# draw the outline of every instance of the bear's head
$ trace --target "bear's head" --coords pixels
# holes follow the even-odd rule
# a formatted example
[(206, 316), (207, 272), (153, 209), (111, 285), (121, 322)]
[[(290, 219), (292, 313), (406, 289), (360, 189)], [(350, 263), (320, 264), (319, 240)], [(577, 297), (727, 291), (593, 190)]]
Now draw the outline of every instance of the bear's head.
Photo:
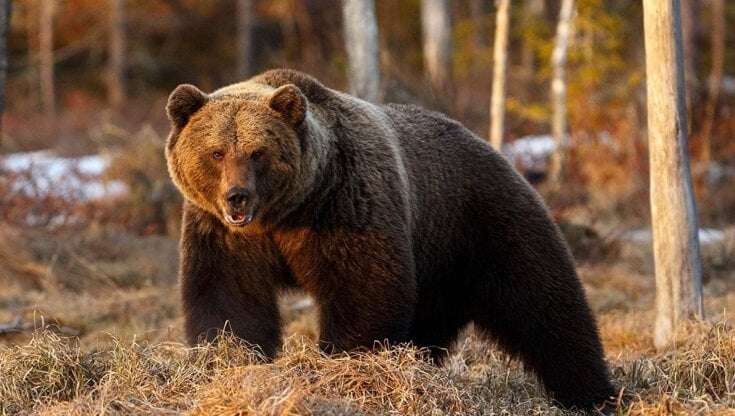
[(233, 231), (244, 231), (250, 223), (262, 220), (287, 201), (289, 194), (299, 193), (294, 187), (305, 182), (304, 173), (307, 168), (303, 152), (303, 132), (308, 110), (308, 101), (299, 88), (290, 83), (276, 88), (261, 85), (229, 87), (209, 95), (192, 85), (185, 84), (177, 87), (170, 95), (166, 109), (173, 127), (166, 148), (166, 156), (170, 174), (174, 182), (187, 200), (218, 218)]

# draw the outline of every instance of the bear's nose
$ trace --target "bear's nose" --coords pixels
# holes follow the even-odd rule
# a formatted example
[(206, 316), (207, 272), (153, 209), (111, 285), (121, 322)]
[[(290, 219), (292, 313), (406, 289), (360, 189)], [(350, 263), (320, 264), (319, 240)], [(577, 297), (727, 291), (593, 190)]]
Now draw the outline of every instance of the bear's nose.
[(239, 209), (243, 208), (247, 201), (250, 197), (250, 193), (247, 189), (240, 187), (233, 187), (227, 192), (226, 199), (231, 209)]

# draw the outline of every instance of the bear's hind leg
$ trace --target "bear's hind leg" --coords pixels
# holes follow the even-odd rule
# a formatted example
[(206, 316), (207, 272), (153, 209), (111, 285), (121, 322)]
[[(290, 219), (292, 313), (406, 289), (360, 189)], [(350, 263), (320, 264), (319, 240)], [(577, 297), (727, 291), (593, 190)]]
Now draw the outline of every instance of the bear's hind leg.
[(574, 275), (561, 277), (548, 275), (554, 271), (547, 271), (546, 275), (541, 275), (532, 282), (519, 276), (509, 276), (493, 279), (489, 278), (476, 304), (475, 323), (483, 329), (507, 351), (521, 359), (526, 367), (534, 370), (554, 399), (567, 407), (590, 408), (608, 399), (613, 392), (594, 319), (584, 298), (581, 286)]
[(432, 293), (423, 292), (420, 296), (421, 300), (418, 306), (411, 338), (415, 346), (428, 349), (433, 362), (438, 365), (442, 365), (448, 354), (450, 348), (460, 333), (470, 321), (469, 313), (464, 306), (464, 302), (455, 298), (447, 299), (446, 293), (452, 291), (449, 289), (436, 292), (432, 285)]

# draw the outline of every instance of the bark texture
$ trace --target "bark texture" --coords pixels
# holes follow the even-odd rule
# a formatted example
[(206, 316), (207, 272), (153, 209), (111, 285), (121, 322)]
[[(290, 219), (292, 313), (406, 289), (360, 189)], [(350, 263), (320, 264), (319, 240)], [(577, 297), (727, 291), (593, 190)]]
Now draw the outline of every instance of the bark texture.
[(555, 43), (551, 59), (553, 74), (551, 89), (552, 112), (552, 133), (557, 145), (556, 150), (552, 156), (549, 172), (550, 179), (553, 186), (557, 187), (561, 179), (564, 161), (569, 143), (567, 123), (567, 110), (566, 106), (567, 90), (565, 69), (568, 55), (568, 50), (572, 29), (572, 21), (575, 7), (574, 0), (562, 0), (556, 32)]
[(496, 150), (501, 151), (503, 143), (506, 89), (508, 50), (508, 42), (510, 11), (510, 0), (497, 0), (496, 23), (496, 30), (495, 34), (493, 58), (493, 74), (492, 91), (490, 109), (490, 118), (491, 122), (489, 135), (491, 144)]
[(654, 344), (658, 349), (664, 348), (672, 343), (679, 322), (683, 319), (703, 316), (702, 287), (697, 218), (693, 194), (687, 143), (687, 122), (685, 100), (684, 69), (680, 11), (680, 0), (643, 0), (646, 61), (649, 151), (651, 171), (650, 184), (656, 283), (656, 318), (654, 336)]

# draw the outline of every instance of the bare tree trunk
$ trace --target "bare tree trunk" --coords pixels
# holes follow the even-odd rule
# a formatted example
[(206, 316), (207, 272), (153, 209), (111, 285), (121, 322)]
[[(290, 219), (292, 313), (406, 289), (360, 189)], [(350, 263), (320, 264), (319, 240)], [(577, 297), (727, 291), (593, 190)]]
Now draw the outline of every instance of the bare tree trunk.
[(507, 66), (509, 22), (510, 16), (510, 0), (497, 0), (496, 21), (496, 28), (494, 44), (493, 63), (494, 68), (490, 109), (490, 130), (489, 135), (491, 144), (496, 150), (501, 151), (503, 142), (504, 130)]
[(449, 0), (422, 0), (421, 10), (422, 14), (422, 26), (424, 61), (426, 71), (430, 82), (435, 91), (444, 91), (449, 85), (451, 77), (451, 25)]
[(725, 9), (724, 0), (711, 0), (712, 12), (712, 24), (711, 43), (712, 65), (709, 80), (707, 102), (705, 108), (705, 118), (701, 138), (701, 160), (708, 163), (711, 159), (711, 137), (723, 75), (724, 58), (725, 48)]
[(6, 83), (8, 64), (8, 56), (7, 39), (9, 31), (11, 14), (11, 0), (0, 0), (0, 143), (2, 143), (2, 119), (5, 109), (5, 97)]
[(119, 111), (125, 103), (126, 95), (125, 70), (126, 42), (126, 16), (125, 12), (126, 4), (126, 0), (111, 0), (109, 51), (109, 69), (107, 89), (109, 104), (115, 111)]
[(551, 89), (552, 111), (552, 134), (557, 144), (557, 148), (552, 156), (549, 171), (550, 180), (553, 187), (558, 187), (561, 179), (564, 161), (569, 144), (569, 140), (567, 128), (566, 85), (565, 72), (570, 39), (572, 20), (574, 13), (574, 0), (562, 0), (557, 27), (554, 47), (551, 59), (551, 63), (553, 70), (553, 75)]
[(252, 0), (237, 0), (237, 63), (236, 67), (238, 77), (244, 79), (252, 75), (253, 70), (252, 59), (252, 41), (253, 9)]
[(697, 218), (692, 186), (687, 143), (687, 122), (685, 102), (684, 68), (679, 0), (643, 0), (646, 61), (651, 203), (656, 282), (656, 319), (653, 344), (660, 349), (670, 345), (674, 338), (678, 323), (683, 319), (703, 316), (702, 287)]
[(374, 0), (343, 0), (343, 16), (346, 47), (349, 61), (349, 75), (350, 89), (353, 94), (368, 101), (375, 102), (380, 102), (380, 80), (378, 46), (378, 29), (375, 14)]
[(55, 118), (55, 98), (54, 75), (53, 27), (53, 21), (56, 0), (41, 0), (40, 9), (39, 45), (40, 65), (39, 71), (40, 77), (40, 85), (43, 111), (50, 121)]

